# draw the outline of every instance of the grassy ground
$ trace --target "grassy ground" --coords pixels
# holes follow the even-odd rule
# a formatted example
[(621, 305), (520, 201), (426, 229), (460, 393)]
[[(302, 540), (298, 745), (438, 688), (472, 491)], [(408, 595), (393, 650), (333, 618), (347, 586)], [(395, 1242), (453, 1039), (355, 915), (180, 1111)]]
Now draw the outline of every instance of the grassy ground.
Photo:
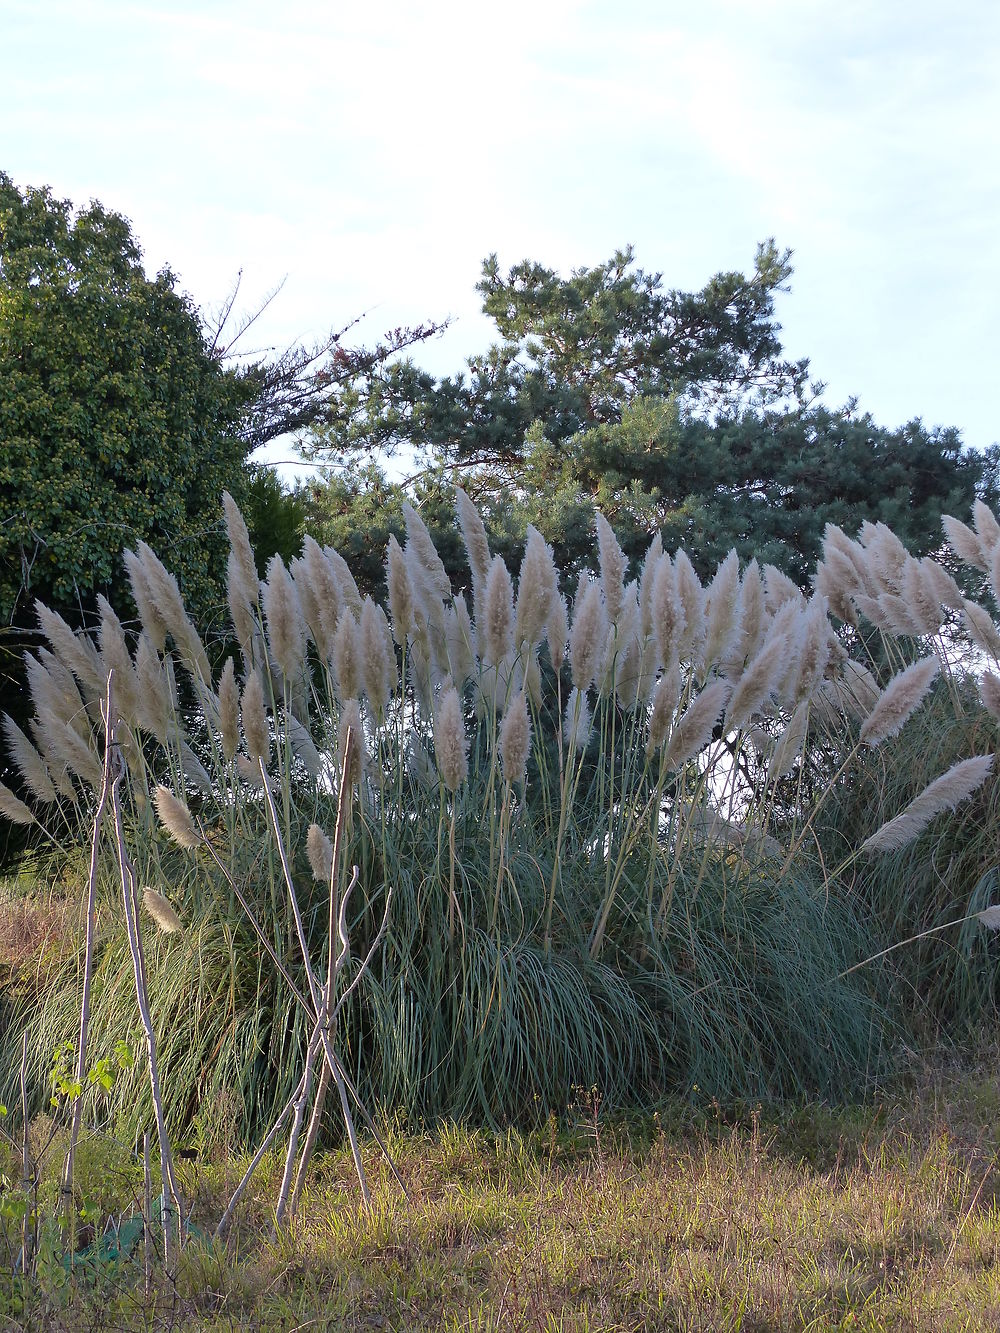
[[(838, 1110), (820, 1106), (723, 1112), (707, 1103), (671, 1104), (644, 1122), (604, 1123), (596, 1098), (583, 1092), (561, 1121), (531, 1135), (491, 1136), (454, 1127), (393, 1138), (393, 1152), (411, 1199), (407, 1205), (370, 1153), (376, 1195), (371, 1213), (360, 1213), (349, 1154), (332, 1153), (319, 1161), (293, 1231), (275, 1241), (268, 1226), (279, 1166), (276, 1161), (257, 1179), (225, 1252), (191, 1242), (172, 1281), (157, 1273), (158, 1296), (145, 1300), (139, 1261), (92, 1284), (62, 1286), (51, 1276), (44, 1291), (4, 1292), (2, 1327), (33, 1329), (331, 1329), (562, 1330), (995, 1329), (1000, 1327), (1000, 1097), (998, 1052), (975, 1063), (914, 1059), (912, 1073), (876, 1105)], [(239, 1160), (219, 1149), (181, 1164), (197, 1221), (210, 1225), (241, 1168)], [(106, 1208), (123, 1208), (138, 1183), (133, 1166), (115, 1153), (91, 1144), (87, 1170), (92, 1194)]]

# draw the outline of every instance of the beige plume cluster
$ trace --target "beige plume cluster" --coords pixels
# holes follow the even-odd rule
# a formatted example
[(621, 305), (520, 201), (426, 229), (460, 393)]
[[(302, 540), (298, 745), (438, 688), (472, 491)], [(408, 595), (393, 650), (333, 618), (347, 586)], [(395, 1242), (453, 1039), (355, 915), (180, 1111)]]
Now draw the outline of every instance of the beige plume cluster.
[[(912, 558), (886, 524), (864, 524), (856, 539), (829, 525), (810, 598), (774, 565), (741, 562), (732, 550), (704, 585), (684, 550), (667, 551), (656, 534), (632, 581), (628, 561), (605, 517), (595, 517), (595, 570), (582, 572), (571, 600), (562, 595), (552, 548), (530, 526), (519, 570), (491, 552), (485, 526), (470, 497), (455, 491), (457, 520), (468, 562), (468, 593), (452, 585), (419, 509), (404, 505), (405, 542), (388, 541), (386, 609), (362, 594), (343, 556), (307, 537), (298, 559), (272, 557), (261, 581), (245, 523), (231, 495), (222, 498), (229, 543), (228, 598), (233, 635), (239, 649), (213, 680), (208, 654), (186, 610), (176, 581), (148, 546), (140, 542), (124, 559), (141, 629), (134, 636), (103, 599), (96, 635), (79, 632), (39, 603), (38, 617), (47, 645), (27, 660), (34, 715), (26, 731), (7, 718), (2, 730), (31, 805), (5, 787), (0, 793), (0, 813), (23, 824), (35, 818), (34, 808), (78, 801), (80, 788), (99, 788), (103, 767), (102, 701), (111, 672), (120, 743), (135, 786), (151, 795), (143, 748), (148, 737), (171, 754), (187, 788), (207, 796), (229, 783), (257, 800), (264, 784), (277, 791), (288, 756), (311, 781), (332, 786), (346, 761), (352, 783), (381, 780), (381, 735), (416, 728), (394, 753), (420, 754), (422, 779), (457, 795), (468, 778), (471, 740), (477, 726), (486, 726), (504, 779), (517, 788), (531, 781), (532, 755), (540, 750), (544, 687), (557, 691), (562, 714), (558, 731), (564, 757), (587, 747), (602, 709), (614, 701), (636, 732), (646, 764), (676, 772), (691, 764), (721, 735), (748, 737), (769, 783), (788, 775), (806, 751), (810, 727), (855, 720), (864, 744), (877, 745), (900, 730), (930, 690), (939, 660), (932, 650), (881, 688), (866, 667), (848, 656), (842, 639), (863, 618), (890, 636), (935, 642), (949, 616), (961, 618), (972, 641), (998, 665), (982, 676), (983, 703), (1000, 720), (1000, 629), (982, 603), (966, 598), (951, 575), (935, 560)], [(970, 527), (950, 517), (943, 524), (950, 549), (1000, 591), (1000, 522), (979, 502)], [(183, 799), (173, 808), (160, 787), (155, 796), (162, 820), (182, 845), (195, 846), (200, 836), (185, 824)], [(176, 670), (187, 672), (198, 711), (181, 716)], [(850, 628), (838, 637), (830, 617)]]

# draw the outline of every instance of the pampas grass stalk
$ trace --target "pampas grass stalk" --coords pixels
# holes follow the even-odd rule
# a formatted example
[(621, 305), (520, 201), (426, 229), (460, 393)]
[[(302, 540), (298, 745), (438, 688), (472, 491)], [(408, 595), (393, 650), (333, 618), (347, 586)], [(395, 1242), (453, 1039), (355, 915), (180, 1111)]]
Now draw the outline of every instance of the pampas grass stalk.
[(158, 784), (154, 794), (154, 801), (161, 824), (180, 847), (190, 850), (196, 848), (204, 838), (196, 826), (187, 806), (166, 787)]
[(44, 804), (52, 804), (57, 800), (58, 794), (47, 766), (41, 754), (9, 715), (3, 714), (3, 729), (9, 751), (26, 785), (34, 798)]
[(596, 679), (603, 663), (608, 628), (607, 617), (601, 594), (601, 585), (592, 579), (584, 572), (580, 577), (570, 631), (569, 650), (572, 684), (583, 694)]
[(270, 735), (265, 705), (263, 686), (259, 675), (255, 669), (248, 673), (241, 697), (241, 712), (243, 731), (248, 755), (255, 760), (266, 760), (270, 754)]
[(482, 609), (481, 596), (484, 590), (492, 559), (485, 527), (475, 506), (463, 489), (456, 487), (455, 492), (457, 517), (465, 546), (473, 582), (474, 606), (478, 619)]
[(861, 728), (860, 740), (870, 746), (877, 746), (887, 739), (898, 734), (909, 718), (924, 699), (939, 669), (939, 660), (935, 657), (930, 656), (921, 659), (895, 676), (880, 696)]
[(595, 522), (601, 583), (608, 620), (613, 624), (617, 624), (623, 607), (625, 578), (628, 564), (610, 524), (598, 510), (595, 514)]
[(947, 542), (960, 560), (985, 574), (988, 569), (988, 553), (984, 548), (975, 531), (953, 516), (946, 515), (941, 518)]
[(557, 595), (557, 574), (552, 551), (537, 530), (529, 523), (525, 552), (519, 572), (515, 617), (514, 644), (519, 647), (524, 643), (534, 645), (541, 641), (545, 628), (553, 598)]
[(980, 787), (992, 770), (993, 756), (977, 756), (956, 763), (944, 774), (933, 781), (896, 816), (884, 824), (862, 844), (862, 851), (885, 851), (898, 850), (912, 842), (936, 815), (946, 810), (954, 810)]
[(501, 556), (495, 556), (490, 566), (484, 592), (483, 624), (477, 625), (479, 644), (484, 664), (497, 667), (514, 649), (514, 607), (513, 588), (509, 572)]
[(711, 739), (717, 722), (724, 711), (732, 690), (731, 682), (719, 679), (705, 686), (689, 705), (674, 727), (662, 761), (669, 772), (678, 770), (702, 751)]
[(183, 923), (173, 907), (165, 896), (154, 888), (147, 886), (142, 889), (143, 904), (161, 931), (167, 934), (183, 932)]
[(296, 681), (304, 669), (306, 648), (306, 627), (301, 605), (293, 580), (279, 555), (274, 554), (268, 563), (266, 580), (262, 587), (262, 601), (267, 624), (269, 647), (287, 683)]

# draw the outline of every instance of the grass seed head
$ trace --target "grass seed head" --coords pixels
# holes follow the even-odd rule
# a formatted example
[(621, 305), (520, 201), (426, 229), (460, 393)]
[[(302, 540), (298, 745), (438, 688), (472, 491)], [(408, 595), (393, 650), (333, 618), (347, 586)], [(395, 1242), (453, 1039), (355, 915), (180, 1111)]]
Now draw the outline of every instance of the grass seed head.
[(175, 796), (166, 786), (158, 785), (154, 794), (154, 801), (161, 824), (181, 848), (192, 849), (198, 846), (202, 840), (186, 804)]

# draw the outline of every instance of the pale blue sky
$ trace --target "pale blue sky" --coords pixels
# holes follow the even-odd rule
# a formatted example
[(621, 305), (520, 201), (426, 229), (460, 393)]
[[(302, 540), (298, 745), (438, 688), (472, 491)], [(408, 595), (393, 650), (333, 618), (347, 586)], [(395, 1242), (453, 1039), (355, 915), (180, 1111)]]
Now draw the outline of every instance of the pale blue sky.
[(808, 356), (834, 404), (853, 393), (887, 426), (921, 415), (926, 424), (957, 425), (972, 447), (1000, 439), (995, 397), (1000, 224), (1000, 5), (993, 0), (702, 0), (698, 3), (577, 0), (506, 0), (503, 5), (385, 0), (375, 6), (310, 2), (290, 6), (231, 0), (0, 0), (0, 164), (20, 185), (44, 184), (80, 203), (94, 197), (130, 216), (151, 269), (168, 262), (200, 305), (220, 302), (240, 267), (248, 305), (287, 276), (286, 287), (257, 329), (266, 344), (314, 338), (370, 309), (362, 335), (372, 341), (385, 327), (453, 315), (454, 327), (417, 357), (443, 374), (491, 339), (474, 290), (483, 256), (495, 250), (505, 266), (527, 256), (564, 269), (599, 262), (630, 241), (643, 268), (662, 271), (667, 286), (698, 287), (719, 269), (749, 267), (756, 242), (770, 235), (795, 251), (793, 290), (778, 306), (789, 354)]

